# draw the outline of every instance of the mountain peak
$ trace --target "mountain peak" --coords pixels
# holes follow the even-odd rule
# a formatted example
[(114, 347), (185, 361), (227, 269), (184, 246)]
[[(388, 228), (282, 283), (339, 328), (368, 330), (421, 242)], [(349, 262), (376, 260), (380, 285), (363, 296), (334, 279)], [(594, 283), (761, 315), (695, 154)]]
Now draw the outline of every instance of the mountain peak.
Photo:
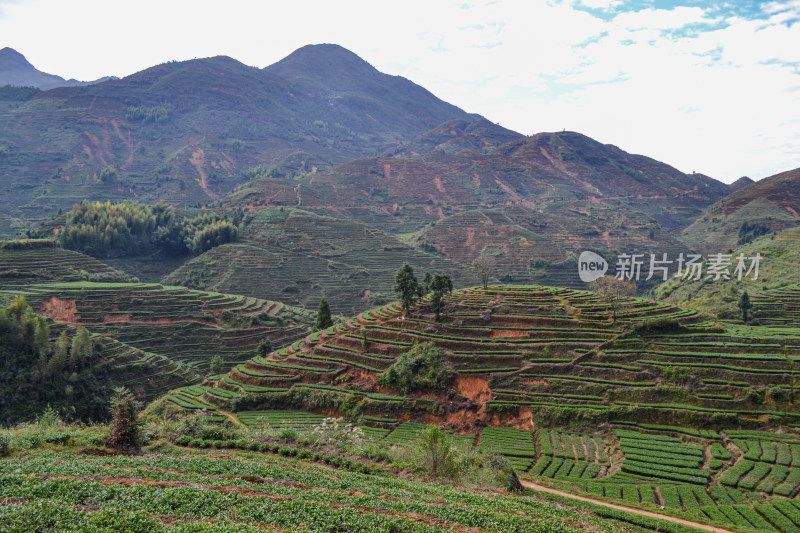
[(7, 70), (34, 69), (33, 65), (28, 62), (24, 55), (9, 47), (0, 48), (0, 70)]
[(331, 77), (340, 78), (344, 76), (349, 78), (366, 75), (371, 76), (378, 74), (377, 70), (356, 54), (339, 45), (333, 44), (317, 44), (302, 46), (280, 61), (265, 68), (270, 72), (283, 76), (302, 75), (306, 76), (311, 72), (320, 77)]

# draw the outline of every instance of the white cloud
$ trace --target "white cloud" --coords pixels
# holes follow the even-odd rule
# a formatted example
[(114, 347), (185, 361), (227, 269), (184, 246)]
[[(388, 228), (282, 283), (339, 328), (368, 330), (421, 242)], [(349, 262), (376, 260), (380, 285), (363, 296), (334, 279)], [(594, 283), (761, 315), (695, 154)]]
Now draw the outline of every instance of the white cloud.
[[(223, 4), (207, 0), (141, 1), (123, 11), (119, 3), (96, 0), (31, 0), (7, 7), (5, 20), (0, 17), (0, 47), (9, 45), (24, 53), (37, 68), (67, 77), (90, 80), (108, 74), (125, 75), (161, 62), (224, 54), (259, 68), (275, 62), (306, 43), (332, 42), (347, 47), (384, 72), (406, 76), (443, 99), (524, 133), (573, 129), (630, 151), (649, 155), (687, 171), (698, 170), (729, 182), (744, 174), (761, 177), (800, 165), (800, 129), (789, 117), (800, 117), (800, 46), (800, 13), (800, 0), (767, 4), (761, 18), (751, 20), (693, 2), (671, 9), (627, 9), (620, 0), (503, 0), (471, 3), (412, 0), (400, 6), (361, 0), (334, 2), (310, 0), (282, 3), (230, 0)], [(580, 7), (604, 10), (604, 20)], [(0, 12), (9, 2), (0, 0)]]

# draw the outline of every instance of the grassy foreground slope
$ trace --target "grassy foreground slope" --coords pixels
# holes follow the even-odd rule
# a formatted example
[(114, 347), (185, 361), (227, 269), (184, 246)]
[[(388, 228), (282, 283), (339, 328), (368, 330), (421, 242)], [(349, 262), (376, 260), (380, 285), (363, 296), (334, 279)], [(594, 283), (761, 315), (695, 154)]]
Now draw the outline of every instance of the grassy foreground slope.
[(533, 498), (402, 479), (390, 474), (368, 475), (348, 472), (303, 461), (253, 453), (231, 452), (194, 453), (176, 450), (172, 453), (134, 457), (105, 457), (59, 453), (38, 453), (0, 460), (0, 493), (4, 497), (0, 510), (0, 528), (11, 533), (48, 530), (93, 532), (188, 532), (323, 531), (420, 532), (461, 531), (514, 532), (524, 531), (557, 533), (582, 530), (614, 533), (623, 529), (588, 513), (546, 503)]

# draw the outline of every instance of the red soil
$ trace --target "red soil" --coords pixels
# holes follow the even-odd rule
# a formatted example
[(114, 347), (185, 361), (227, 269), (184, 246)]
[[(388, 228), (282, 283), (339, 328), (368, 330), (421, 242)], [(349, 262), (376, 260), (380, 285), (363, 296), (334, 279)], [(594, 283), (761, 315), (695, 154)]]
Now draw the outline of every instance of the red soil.
[(66, 323), (75, 326), (80, 318), (78, 312), (75, 300), (63, 300), (54, 296), (42, 303), (38, 311), (41, 314), (49, 317), (54, 320)]
[(486, 402), (492, 398), (492, 393), (487, 379), (475, 376), (461, 375), (457, 375), (454, 383), (454, 387), (461, 395), (470, 400), (479, 403)]

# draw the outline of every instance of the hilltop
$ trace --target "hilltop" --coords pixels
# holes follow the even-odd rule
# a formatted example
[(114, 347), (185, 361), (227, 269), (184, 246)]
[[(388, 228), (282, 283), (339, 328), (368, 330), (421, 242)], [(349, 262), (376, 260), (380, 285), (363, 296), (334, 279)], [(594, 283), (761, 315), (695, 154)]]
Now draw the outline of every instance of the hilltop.
[[(725, 414), (730, 425), (751, 425), (750, 416), (761, 414), (791, 422), (797, 416), (789, 406), (755, 402), (748, 391), (766, 383), (784, 387), (790, 378), (784, 371), (785, 359), (768, 337), (756, 337), (741, 329), (726, 330), (693, 311), (641, 299), (628, 299), (613, 306), (595, 294), (577, 290), (545, 287), (500, 286), (457, 291), (445, 301), (445, 320), (437, 324), (425, 303), (405, 318), (396, 303), (367, 312), (267, 356), (249, 360), (218, 381), (206, 382), (202, 398), (222, 409), (313, 408), (318, 394), (326, 397), (325, 408), (340, 411), (348, 394), (364, 400), (348, 414), (391, 425), (405, 421), (445, 424), (460, 432), (479, 430), (485, 426), (533, 428), (535, 424), (558, 425), (577, 415), (587, 425), (622, 419), (656, 423), (708, 425), (712, 414)], [(407, 395), (375, 379), (407, 351), (420, 342), (430, 342), (442, 351), (455, 376), (446, 391), (424, 389)], [(731, 388), (727, 381), (751, 373), (748, 386)], [(783, 298), (800, 298), (797, 287), (788, 287)], [(677, 381), (670, 368), (685, 368), (685, 379)], [(787, 346), (789, 356), (800, 357), (796, 347)], [(214, 396), (217, 388), (226, 389), (223, 400)], [(709, 360), (720, 360), (723, 364), (708, 365)]]

